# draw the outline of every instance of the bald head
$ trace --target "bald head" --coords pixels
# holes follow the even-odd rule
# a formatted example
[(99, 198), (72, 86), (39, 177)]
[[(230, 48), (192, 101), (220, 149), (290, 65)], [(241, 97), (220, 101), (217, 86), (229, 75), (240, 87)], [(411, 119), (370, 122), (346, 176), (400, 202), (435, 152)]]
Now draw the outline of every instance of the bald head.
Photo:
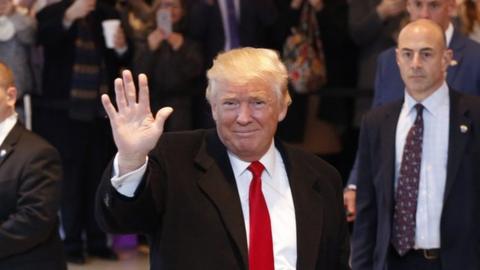
[(445, 33), (439, 24), (431, 20), (427, 19), (419, 19), (408, 24), (402, 29), (399, 35), (398, 40), (398, 46), (404, 40), (412, 36), (418, 36), (420, 39), (422, 35), (426, 38), (422, 38), (425, 39), (430, 38), (432, 42), (438, 43), (438, 46), (444, 49), (447, 49), (446, 42), (446, 38)]
[(431, 20), (421, 19), (409, 24), (402, 29), (399, 35), (396, 53), (397, 61), (403, 81), (404, 81), (408, 94), (418, 101), (423, 100), (439, 89), (445, 79), (446, 72), (452, 58), (452, 52), (446, 48), (445, 34), (440, 26)]

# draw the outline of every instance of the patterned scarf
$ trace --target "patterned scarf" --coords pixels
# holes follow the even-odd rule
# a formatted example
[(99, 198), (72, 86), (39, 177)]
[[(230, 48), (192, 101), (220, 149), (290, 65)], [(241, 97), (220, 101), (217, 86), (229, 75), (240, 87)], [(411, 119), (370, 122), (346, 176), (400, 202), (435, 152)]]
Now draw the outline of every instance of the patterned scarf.
[(93, 32), (93, 16), (89, 16), (78, 21), (78, 30), (75, 42), (75, 58), (72, 73), (72, 84), (70, 94), (70, 99), (69, 116), (73, 119), (84, 121), (92, 121), (99, 113), (99, 97), (104, 93), (108, 93), (108, 87), (105, 78), (105, 70), (103, 61), (98, 48), (95, 42)]

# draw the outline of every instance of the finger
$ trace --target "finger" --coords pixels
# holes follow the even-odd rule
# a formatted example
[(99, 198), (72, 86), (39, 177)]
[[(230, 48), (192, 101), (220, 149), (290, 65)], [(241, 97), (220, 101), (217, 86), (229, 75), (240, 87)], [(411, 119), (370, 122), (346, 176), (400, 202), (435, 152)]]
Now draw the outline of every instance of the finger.
[(355, 215), (351, 215), (347, 216), (347, 222), (351, 222), (355, 221)]
[(145, 110), (144, 111), (149, 113), (151, 112), (150, 107), (149, 93), (148, 80), (146, 75), (141, 73), (138, 77), (139, 85), (139, 102), (138, 100), (140, 107)]
[(114, 84), (115, 92), (117, 107), (118, 107), (118, 111), (121, 112), (125, 110), (127, 106), (127, 104), (124, 87), (122, 79), (118, 78), (114, 80)]
[(103, 94), (101, 97), (102, 104), (109, 118), (112, 120), (114, 119), (117, 113), (117, 112), (115, 109), (115, 108), (111, 102), (111, 101), (108, 95), (107, 94)]
[(123, 78), (123, 82), (125, 90), (125, 95), (127, 103), (127, 106), (133, 106), (136, 102), (136, 91), (135, 84), (134, 84), (131, 72), (129, 70), (125, 70), (122, 72)]
[(158, 129), (159, 128), (163, 133), (164, 128), (164, 124), (166, 120), (170, 115), (173, 111), (173, 108), (169, 107), (162, 107), (157, 113), (155, 119), (155, 123)]

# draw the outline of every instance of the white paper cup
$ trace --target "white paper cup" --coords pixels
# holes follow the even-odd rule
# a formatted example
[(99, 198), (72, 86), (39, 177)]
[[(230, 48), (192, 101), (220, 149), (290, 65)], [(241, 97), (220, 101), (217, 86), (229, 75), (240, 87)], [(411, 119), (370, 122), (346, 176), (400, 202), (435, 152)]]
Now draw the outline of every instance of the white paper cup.
[(110, 20), (106, 20), (102, 21), (103, 32), (105, 39), (107, 49), (108, 48), (114, 48), (114, 37), (120, 25), (120, 20), (118, 19), (108, 19)]

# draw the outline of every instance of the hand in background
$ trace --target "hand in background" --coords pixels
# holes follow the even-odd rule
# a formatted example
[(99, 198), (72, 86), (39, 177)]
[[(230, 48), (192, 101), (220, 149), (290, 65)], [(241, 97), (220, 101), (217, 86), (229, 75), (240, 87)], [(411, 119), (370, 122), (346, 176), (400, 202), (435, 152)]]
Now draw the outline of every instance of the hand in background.
[(114, 83), (115, 87), (116, 102), (118, 110), (115, 109), (108, 95), (102, 95), (102, 102), (110, 120), (113, 136), (118, 152), (119, 176), (136, 169), (143, 165), (149, 152), (153, 149), (164, 130), (164, 123), (173, 110), (172, 108), (166, 107), (159, 110), (154, 118), (150, 109), (148, 84), (146, 75), (142, 74), (138, 76), (139, 85), (138, 98), (137, 102), (136, 88), (130, 71), (126, 70), (122, 72), (123, 79), (117, 78)]
[[(324, 6), (324, 4), (323, 0), (308, 0), (308, 1), (313, 8), (318, 12), (322, 10)], [(293, 9), (299, 9), (304, 1), (305, 0), (292, 0), (290, 3), (290, 7)]]
[(324, 5), (324, 4), (323, 0), (308, 0), (309, 2), (315, 10), (317, 12), (321, 11), (323, 9)]
[(346, 211), (347, 221), (352, 223), (355, 219), (356, 215), (356, 190), (350, 189), (346, 189), (343, 194), (344, 200), (344, 206)]
[(151, 51), (155, 51), (160, 45), (163, 40), (165, 40), (165, 36), (161, 30), (157, 28), (158, 29), (156, 29), (148, 35), (147, 39), (149, 48)]
[(382, 1), (377, 7), (377, 12), (381, 19), (384, 20), (388, 18), (396, 16), (402, 13), (406, 8), (406, 4), (405, 0), (382, 0)]
[(13, 11), (14, 10), (14, 6), (11, 0), (0, 0), (0, 16), (6, 16), (10, 15)]
[(75, 0), (66, 11), (65, 13), (64, 20), (71, 23), (78, 19), (83, 18), (89, 14), (89, 13), (95, 9), (96, 4), (96, 0)]
[(183, 44), (184, 40), (183, 35), (178, 33), (172, 32), (169, 36), (167, 40), (168, 40), (169, 44), (173, 47), (174, 50), (178, 50)]

